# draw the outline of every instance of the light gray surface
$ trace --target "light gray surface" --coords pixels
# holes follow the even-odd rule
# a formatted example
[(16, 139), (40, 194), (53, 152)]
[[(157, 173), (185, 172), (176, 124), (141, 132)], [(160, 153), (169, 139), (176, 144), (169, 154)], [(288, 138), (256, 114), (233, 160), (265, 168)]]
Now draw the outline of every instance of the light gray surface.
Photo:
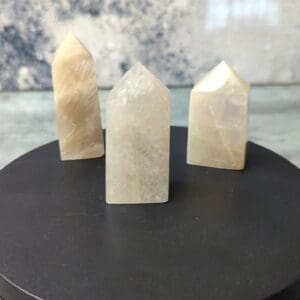
[[(300, 86), (265, 86), (263, 87), (252, 87), (250, 106), (249, 139), (280, 154), (288, 159), (299, 167), (300, 165)], [(49, 91), (44, 92), (24, 92), (0, 93), (0, 118), (1, 122), (0, 131), (0, 168), (4, 166), (17, 157), (34, 148), (56, 139), (56, 134), (53, 93)], [(179, 88), (175, 89), (171, 89), (172, 113), (172, 125), (183, 126), (187, 126), (188, 114), (188, 106), (190, 89), (186, 88)], [(108, 91), (100, 92), (102, 115), (104, 125), (105, 127), (105, 101)]]
[(33, 89), (51, 88), (50, 66), (54, 52), (68, 31), (73, 31), (90, 50), (95, 59), (98, 78), (101, 86), (112, 86), (128, 68), (137, 61), (141, 61), (163, 81), (167, 84), (177, 85), (190, 84), (223, 59), (227, 61), (250, 83), (300, 82), (300, 31), (299, 20), (300, 0), (189, 0), (80, 0), (0, 0), (0, 90)]

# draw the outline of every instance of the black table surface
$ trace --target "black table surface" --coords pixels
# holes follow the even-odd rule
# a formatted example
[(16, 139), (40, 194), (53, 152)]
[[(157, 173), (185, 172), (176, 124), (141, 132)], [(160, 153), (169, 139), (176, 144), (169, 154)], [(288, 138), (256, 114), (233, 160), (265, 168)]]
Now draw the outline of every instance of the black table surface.
[[(43, 299), (135, 300), (244, 299), (297, 299), (299, 290), (300, 266), (300, 180), (299, 169), (273, 152), (252, 143), (248, 143), (247, 165), (244, 171), (222, 170), (186, 165), (186, 142), (187, 130), (183, 128), (172, 128), (171, 136), (170, 185), (170, 200), (167, 204), (129, 205), (105, 205), (105, 158), (76, 161), (60, 161), (57, 142), (50, 143), (26, 154), (9, 165), (0, 172), (0, 272), (9, 282), (0, 276), (0, 299), (11, 300), (31, 299), (33, 296), (19, 290), (15, 285)], [(290, 288), (284, 289), (294, 283)]]

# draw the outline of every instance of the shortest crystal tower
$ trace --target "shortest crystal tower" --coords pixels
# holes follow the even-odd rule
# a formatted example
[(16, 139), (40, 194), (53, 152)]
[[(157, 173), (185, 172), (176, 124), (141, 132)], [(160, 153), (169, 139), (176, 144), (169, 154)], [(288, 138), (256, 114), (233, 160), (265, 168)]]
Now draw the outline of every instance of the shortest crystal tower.
[(190, 98), (189, 121), (188, 136), (187, 159), (188, 164), (219, 168), (239, 170), (244, 168), (245, 160), (247, 138), (249, 85), (237, 75), (237, 73), (224, 62), (222, 62), (214, 68), (199, 82), (194, 87), (191, 92)]
[(169, 181), (169, 154), (170, 132), (170, 107), (169, 90), (148, 70), (142, 64), (138, 63), (132, 67), (114, 87), (110, 93), (107, 100), (106, 158), (106, 202), (112, 204), (162, 203), (168, 201)]

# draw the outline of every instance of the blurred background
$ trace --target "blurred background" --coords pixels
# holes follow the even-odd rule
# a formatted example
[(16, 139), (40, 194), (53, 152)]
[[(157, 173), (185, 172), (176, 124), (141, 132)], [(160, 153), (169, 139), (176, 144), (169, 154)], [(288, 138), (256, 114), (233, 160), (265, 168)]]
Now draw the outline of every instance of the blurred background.
[(1, 54), (0, 59), (0, 88), (4, 90), (51, 89), (51, 64), (55, 49), (69, 31), (74, 32), (90, 50), (95, 59), (99, 85), (108, 87), (114, 84), (127, 69), (138, 60), (142, 62), (150, 68), (166, 83), (173, 86), (188, 86), (223, 59), (233, 66), (244, 77), (253, 84), (296, 83), (300, 82), (300, 52), (298, 48), (300, 44), (300, 2), (295, 0), (129, 0), (0, 0), (1, 8), (0, 31)]
[(188, 100), (191, 86), (211, 68), (222, 60), (226, 61), (246, 80), (252, 84), (250, 111), (249, 139), (273, 150), (284, 156), (296, 165), (300, 166), (300, 84), (300, 2), (295, 0), (121, 0), (0, 0), (0, 137), (0, 168), (16, 157), (31, 149), (56, 138), (51, 77), (51, 64), (55, 50), (70, 30), (88, 47), (94, 58), (100, 91), (102, 113), (105, 126), (105, 100), (109, 89), (136, 61), (140, 61), (172, 89), (172, 125), (187, 126)]

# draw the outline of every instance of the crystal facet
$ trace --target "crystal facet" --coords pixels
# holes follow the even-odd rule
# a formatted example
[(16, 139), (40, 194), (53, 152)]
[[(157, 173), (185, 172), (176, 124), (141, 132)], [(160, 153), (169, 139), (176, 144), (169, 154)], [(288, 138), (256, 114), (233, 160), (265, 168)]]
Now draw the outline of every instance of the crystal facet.
[(115, 86), (108, 96), (107, 103), (106, 159), (106, 202), (111, 204), (160, 203), (168, 201), (169, 179), (169, 154), (170, 132), (170, 101), (169, 90), (148, 70), (142, 64), (137, 63), (129, 70)]
[(187, 159), (188, 164), (205, 166), (219, 168), (240, 170), (244, 168), (247, 138), (249, 85), (237, 75), (235, 71), (224, 62), (222, 62), (214, 68), (199, 82), (194, 87), (191, 92), (190, 98), (189, 121), (188, 136)]
[(103, 134), (102, 130), (96, 78), (93, 59), (90, 53), (85, 47), (73, 34), (69, 33), (58, 49), (55, 56), (52, 66), (53, 87), (55, 100), (57, 125), (61, 158), (63, 160), (85, 159), (103, 156), (104, 152)]

